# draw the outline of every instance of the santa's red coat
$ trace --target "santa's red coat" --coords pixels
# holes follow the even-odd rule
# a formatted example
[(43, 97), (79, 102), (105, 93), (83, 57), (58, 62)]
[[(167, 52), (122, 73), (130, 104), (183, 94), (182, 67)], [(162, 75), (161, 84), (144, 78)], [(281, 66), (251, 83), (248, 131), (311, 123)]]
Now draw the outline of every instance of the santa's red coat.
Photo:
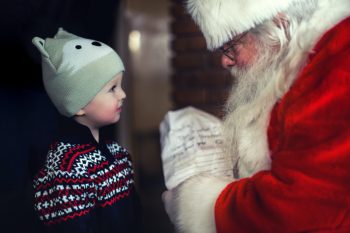
[(215, 220), (218, 233), (265, 232), (272, 233), (301, 232), (350, 232), (350, 18), (347, 18), (327, 32), (317, 44), (308, 62), (289, 91), (273, 109), (268, 133), (272, 159), (271, 170), (259, 172), (252, 177), (229, 184), (221, 193), (215, 204)]

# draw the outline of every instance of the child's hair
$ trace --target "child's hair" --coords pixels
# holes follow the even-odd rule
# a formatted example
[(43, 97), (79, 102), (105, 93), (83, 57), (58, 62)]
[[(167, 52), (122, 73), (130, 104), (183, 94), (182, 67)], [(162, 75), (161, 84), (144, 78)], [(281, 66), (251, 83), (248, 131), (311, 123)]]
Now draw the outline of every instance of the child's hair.
[(52, 38), (43, 39), (35, 36), (32, 41), (35, 46), (39, 49), (42, 59), (42, 73), (44, 86), (51, 100), (61, 114), (69, 117), (74, 116), (77, 112), (88, 104), (105, 85), (116, 75), (125, 70), (123, 63), (117, 53), (109, 46), (101, 42), (80, 37), (59, 28), (57, 34)]

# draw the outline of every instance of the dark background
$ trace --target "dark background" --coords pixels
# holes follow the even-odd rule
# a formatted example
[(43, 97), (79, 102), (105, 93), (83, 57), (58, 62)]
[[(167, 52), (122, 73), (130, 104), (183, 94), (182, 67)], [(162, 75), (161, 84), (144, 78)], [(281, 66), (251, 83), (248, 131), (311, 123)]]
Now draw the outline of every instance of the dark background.
[(50, 138), (57, 125), (58, 114), (48, 98), (43, 88), (41, 76), (41, 62), (39, 53), (30, 41), (35, 35), (44, 38), (54, 36), (59, 27), (78, 35), (102, 41), (112, 46), (115, 26), (119, 4), (119, 0), (12, 0), (6, 1), (2, 0), (0, 4), (0, 17), (1, 21), (0, 34), (1, 67), (0, 90), (0, 131), (1, 136), (0, 169), (0, 232), (25, 233), (40, 232), (32, 203), (32, 190), (31, 183), (32, 171), (38, 161), (45, 155)]

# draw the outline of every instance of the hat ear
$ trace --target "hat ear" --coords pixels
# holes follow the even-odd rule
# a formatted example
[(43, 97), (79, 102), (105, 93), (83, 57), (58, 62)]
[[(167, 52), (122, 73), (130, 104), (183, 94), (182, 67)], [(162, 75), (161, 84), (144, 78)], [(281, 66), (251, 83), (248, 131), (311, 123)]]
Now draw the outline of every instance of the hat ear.
[(79, 37), (73, 34), (66, 31), (61, 27), (60, 27), (57, 32), (55, 36), (53, 37), (57, 39), (60, 38), (79, 38)]
[(43, 61), (45, 61), (49, 66), (53, 72), (56, 72), (56, 68), (55, 67), (52, 63), (50, 59), (49, 53), (45, 50), (45, 40), (39, 37), (35, 37), (32, 39), (32, 43), (37, 47), (41, 54)]
[(38, 49), (39, 50), (43, 57), (48, 58), (49, 58), (49, 54), (47, 52), (44, 47), (45, 43), (45, 40), (41, 38), (37, 37), (34, 37), (32, 40), (32, 42)]

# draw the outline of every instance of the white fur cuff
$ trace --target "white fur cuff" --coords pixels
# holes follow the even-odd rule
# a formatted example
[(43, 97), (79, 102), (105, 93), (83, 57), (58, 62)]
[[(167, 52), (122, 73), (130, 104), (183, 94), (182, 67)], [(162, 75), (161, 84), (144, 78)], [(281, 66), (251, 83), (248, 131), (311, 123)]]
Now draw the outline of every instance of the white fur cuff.
[(216, 233), (214, 207), (217, 199), (222, 190), (232, 181), (220, 179), (212, 176), (206, 176), (202, 175), (191, 178), (179, 187), (176, 193), (176, 205), (174, 206), (177, 217), (175, 224), (179, 231), (185, 233)]

